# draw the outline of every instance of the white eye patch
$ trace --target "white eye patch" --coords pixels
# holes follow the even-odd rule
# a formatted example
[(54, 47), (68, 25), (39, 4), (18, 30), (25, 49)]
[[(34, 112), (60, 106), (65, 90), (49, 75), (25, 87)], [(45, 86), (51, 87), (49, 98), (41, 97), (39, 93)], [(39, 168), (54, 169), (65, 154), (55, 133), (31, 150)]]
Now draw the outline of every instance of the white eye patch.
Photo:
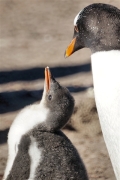
[(78, 19), (80, 12), (79, 12), (74, 19), (74, 26), (76, 26), (76, 23)]
[(82, 10), (78, 13), (74, 19), (74, 26), (78, 25), (76, 24), (78, 19), (79, 19), (80, 14), (81, 14), (84, 9)]

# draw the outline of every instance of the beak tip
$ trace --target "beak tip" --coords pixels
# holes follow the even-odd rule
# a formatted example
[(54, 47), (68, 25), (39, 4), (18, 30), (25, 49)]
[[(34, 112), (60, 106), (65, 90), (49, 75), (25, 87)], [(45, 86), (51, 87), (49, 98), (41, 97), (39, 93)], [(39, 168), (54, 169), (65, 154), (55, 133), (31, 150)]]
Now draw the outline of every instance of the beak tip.
[(49, 66), (48, 66), (44, 69), (49, 69)]
[(69, 57), (68, 56), (65, 50), (64, 57), (65, 58)]

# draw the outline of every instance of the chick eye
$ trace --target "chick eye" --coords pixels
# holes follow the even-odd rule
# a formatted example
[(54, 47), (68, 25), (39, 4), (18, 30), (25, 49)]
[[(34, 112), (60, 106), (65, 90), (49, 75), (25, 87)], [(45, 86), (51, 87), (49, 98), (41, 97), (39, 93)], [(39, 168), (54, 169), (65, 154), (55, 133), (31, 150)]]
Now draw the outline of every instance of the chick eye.
[(79, 30), (77, 26), (74, 27), (74, 28), (76, 32), (79, 32)]
[(52, 99), (52, 95), (49, 95), (48, 98), (50, 101)]

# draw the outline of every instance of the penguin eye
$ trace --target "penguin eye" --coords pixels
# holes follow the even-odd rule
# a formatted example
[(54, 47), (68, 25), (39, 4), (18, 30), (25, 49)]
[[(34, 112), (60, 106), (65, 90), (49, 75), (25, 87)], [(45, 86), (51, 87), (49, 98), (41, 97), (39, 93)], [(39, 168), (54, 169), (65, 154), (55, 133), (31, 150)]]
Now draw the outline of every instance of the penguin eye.
[(52, 99), (52, 95), (49, 95), (48, 98), (48, 100), (51, 100)]
[(76, 32), (79, 32), (79, 30), (77, 26), (74, 27), (74, 28)]

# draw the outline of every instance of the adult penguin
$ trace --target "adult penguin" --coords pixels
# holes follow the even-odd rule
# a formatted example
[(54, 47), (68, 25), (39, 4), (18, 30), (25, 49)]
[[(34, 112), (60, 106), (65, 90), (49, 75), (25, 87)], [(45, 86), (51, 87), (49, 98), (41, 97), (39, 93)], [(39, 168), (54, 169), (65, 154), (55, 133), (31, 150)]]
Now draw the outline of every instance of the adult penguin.
[(94, 85), (94, 89), (96, 104), (99, 116), (101, 126), (104, 138), (109, 154), (113, 167), (117, 180), (120, 180), (120, 79), (120, 21), (120, 10), (112, 5), (107, 4), (95, 3), (97, 4), (92, 4), (86, 7), (81, 11), (77, 15), (74, 20), (74, 35), (72, 41), (68, 47), (65, 52), (65, 57), (69, 56), (76, 51), (85, 47), (90, 48), (92, 53), (91, 57), (92, 65), (92, 69)]

